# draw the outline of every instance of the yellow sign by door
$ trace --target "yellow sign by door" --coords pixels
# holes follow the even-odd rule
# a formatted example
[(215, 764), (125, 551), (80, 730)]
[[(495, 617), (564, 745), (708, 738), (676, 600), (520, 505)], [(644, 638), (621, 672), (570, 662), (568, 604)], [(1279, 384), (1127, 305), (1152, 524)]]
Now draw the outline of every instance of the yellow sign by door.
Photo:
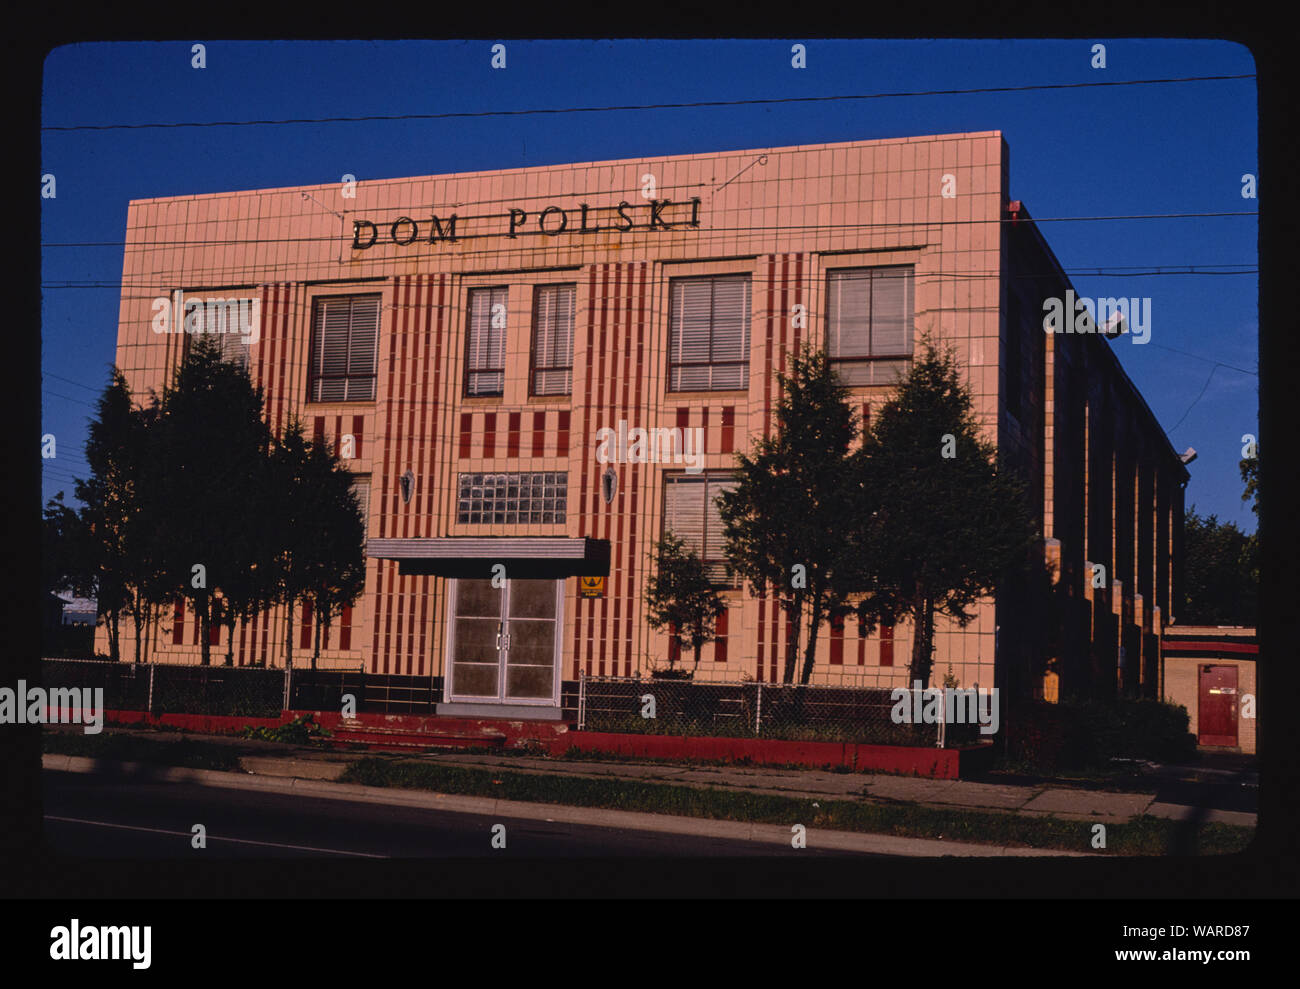
[(603, 575), (594, 577), (580, 576), (580, 597), (585, 598), (603, 598), (605, 595), (605, 585), (606, 579)]

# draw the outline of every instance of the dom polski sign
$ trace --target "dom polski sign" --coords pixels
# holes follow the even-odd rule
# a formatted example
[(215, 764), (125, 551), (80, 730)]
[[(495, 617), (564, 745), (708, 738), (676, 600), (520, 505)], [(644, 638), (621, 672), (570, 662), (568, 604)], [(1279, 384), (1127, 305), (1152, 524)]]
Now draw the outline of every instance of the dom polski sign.
[(414, 217), (404, 215), (390, 222), (362, 219), (352, 220), (352, 251), (365, 251), (379, 244), (400, 246), (425, 245), (488, 237), (517, 238), (527, 232), (555, 238), (565, 234), (588, 235), (601, 232), (628, 233), (636, 230), (661, 231), (700, 227), (700, 197), (678, 202), (666, 199), (652, 199), (642, 205), (622, 201), (615, 206), (595, 207), (583, 202), (569, 208), (553, 205), (530, 210), (514, 206), (503, 212), (479, 216), (461, 216), (456, 213)]

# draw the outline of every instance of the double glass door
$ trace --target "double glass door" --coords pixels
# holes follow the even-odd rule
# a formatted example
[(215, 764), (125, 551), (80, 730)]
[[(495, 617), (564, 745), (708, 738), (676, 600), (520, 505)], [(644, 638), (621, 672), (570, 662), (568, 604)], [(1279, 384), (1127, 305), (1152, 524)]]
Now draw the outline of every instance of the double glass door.
[(555, 580), (506, 580), (497, 588), (490, 579), (457, 579), (452, 581), (447, 668), (450, 674), (448, 698), (452, 701), (552, 704), (559, 703), (558, 664), (563, 582)]

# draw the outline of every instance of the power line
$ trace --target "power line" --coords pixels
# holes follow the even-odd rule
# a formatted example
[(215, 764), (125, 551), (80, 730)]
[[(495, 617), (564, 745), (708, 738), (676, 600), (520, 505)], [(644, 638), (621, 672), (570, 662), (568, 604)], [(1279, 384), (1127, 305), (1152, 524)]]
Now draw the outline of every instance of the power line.
[(1219, 365), (1217, 364), (1213, 367), (1207, 380), (1201, 391), (1196, 398), (1176, 424), (1168, 432), (1171, 434), (1178, 429), (1193, 409), (1199, 402), (1205, 393)]
[(1166, 350), (1181, 354), (1201, 361), (1214, 364), (1217, 366), (1222, 367), (1257, 377), (1259, 372), (1238, 367), (1210, 358), (1205, 357), (1182, 350), (1164, 345), (1158, 344), (1153, 344), (1153, 346)]
[(43, 376), (53, 378), (93, 392), (97, 394), (102, 393), (103, 388), (95, 387), (46, 371), (42, 371)]
[[(440, 310), (451, 310), (461, 308), (456, 302), (439, 305), (432, 301), (433, 287), (426, 285), (423, 291), (430, 297), (427, 303), (414, 302), (405, 304), (400, 303), (382, 306), (384, 312), (407, 311), (432, 314)], [(1156, 347), (1257, 377), (1259, 373), (1189, 352), (1157, 343)], [(301, 320), (308, 303), (307, 299), (300, 298), (292, 300), (286, 299), (277, 304), (289, 310), (292, 319)], [(981, 273), (952, 273), (936, 272), (924, 277), (940, 279), (964, 276), (977, 277), (991, 277), (999, 274), (998, 268)], [(644, 317), (637, 320), (650, 327), (664, 314), (653, 302), (645, 309)], [(751, 320), (760, 320), (773, 316), (785, 316), (784, 311), (762, 308), (751, 311)], [(962, 307), (962, 311), (979, 311), (988, 312), (997, 311), (996, 307)], [(1210, 272), (1162, 272), (1162, 274), (1211, 274)], [(424, 402), (406, 403), (415, 405), (439, 404), (436, 399)], [(1024, 277), (1056, 277), (1056, 272)], [(142, 300), (155, 297), (151, 295), (126, 297)], [(816, 289), (810, 278), (809, 290), (815, 293)], [(1072, 274), (1078, 269), (1064, 269)], [(1097, 270), (1096, 275), (1110, 274)], [(1222, 272), (1226, 274), (1245, 272)], [(407, 332), (418, 332), (417, 328)]]
[[(997, 223), (1011, 224), (1024, 223), (1078, 222), (1259, 216), (1258, 210), (1228, 211), (1045, 217), (1027, 219), (1010, 217), (957, 220), (918, 219), (909, 221), (886, 221), (836, 224), (830, 223), (732, 227), (694, 227), (699, 235), (740, 233), (801, 232), (811, 234), (829, 231), (880, 228), (900, 228), (937, 227)], [(347, 238), (332, 234), (327, 236), (271, 238), (232, 238), (216, 240), (185, 239), (168, 241), (135, 242), (119, 241), (75, 242), (54, 242), (42, 244), (41, 248), (128, 247), (127, 255), (152, 252), (163, 247), (182, 247), (186, 248), (244, 246), (296, 243), (336, 243)], [(407, 261), (416, 259), (443, 257), (459, 258), (480, 253), (502, 253), (508, 249), (494, 248), (486, 251), (445, 253), (403, 254), (395, 260)], [(458, 235), (455, 242), (488, 239), (497, 240), (506, 235), (498, 232)], [(537, 230), (523, 230), (516, 233), (516, 238), (549, 238), (553, 243), (553, 236)], [(395, 258), (361, 259), (364, 263), (381, 263)], [(464, 219), (486, 219), (500, 217), (500, 213)], [(806, 203), (808, 209), (821, 205), (838, 206), (843, 204)], [(302, 215), (288, 219), (303, 219)]]
[(42, 127), (41, 131), (54, 132), (192, 128), (357, 122), (380, 122), (414, 120), (456, 119), (628, 111), (792, 104), (866, 100), (911, 97), (968, 95), (979, 94), (1167, 84), (1208, 81), (1230, 81), (1256, 78), (1251, 74), (1178, 77), (1154, 79), (1025, 85), (826, 96), (700, 101), (676, 103), (642, 104), (512, 110), (465, 111), (423, 114), (374, 115), (227, 121), (51, 126)]
[(46, 390), (43, 394), (54, 397), (59, 398), (92, 408), (98, 407), (93, 403), (59, 393)]

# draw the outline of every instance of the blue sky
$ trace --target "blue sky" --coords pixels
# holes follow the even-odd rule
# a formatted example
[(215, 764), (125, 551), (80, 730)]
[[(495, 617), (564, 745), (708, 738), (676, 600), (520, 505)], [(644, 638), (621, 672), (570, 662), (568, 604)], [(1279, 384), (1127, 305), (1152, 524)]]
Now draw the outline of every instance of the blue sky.
[[(85, 423), (114, 358), (126, 209), (129, 199), (337, 182), (347, 172), (362, 180), (569, 162), (1001, 129), (1011, 150), (1011, 192), (1038, 218), (1254, 211), (1258, 200), (1242, 198), (1242, 174), (1258, 175), (1255, 79), (1168, 84), (569, 114), (162, 129), (44, 131), (41, 172), (56, 175), (58, 198), (42, 200), (42, 431), (57, 436), (58, 457), (43, 463), (43, 496), (72, 491), (71, 476), (84, 476)], [(807, 41), (807, 68), (790, 67), (792, 41), (507, 41), (507, 69), (489, 67), (491, 42), (206, 42), (206, 69), (191, 68), (190, 42), (73, 45), (52, 51), (44, 66), (43, 127), (447, 113), (854, 95), (1253, 74), (1256, 66), (1247, 48), (1226, 42), (1099, 39), (1060, 41)], [(1254, 531), (1237, 468), (1244, 435), (1258, 429), (1257, 328), (1257, 220), (1249, 215), (1043, 222), (1042, 230), (1081, 296), (1150, 297), (1153, 314), (1150, 344), (1114, 343), (1121, 361), (1178, 450), (1195, 447), (1187, 503)], [(1247, 274), (1089, 275), (1073, 269), (1148, 270), (1239, 265)], [(1091, 67), (1094, 43), (1106, 45), (1106, 69)]]

